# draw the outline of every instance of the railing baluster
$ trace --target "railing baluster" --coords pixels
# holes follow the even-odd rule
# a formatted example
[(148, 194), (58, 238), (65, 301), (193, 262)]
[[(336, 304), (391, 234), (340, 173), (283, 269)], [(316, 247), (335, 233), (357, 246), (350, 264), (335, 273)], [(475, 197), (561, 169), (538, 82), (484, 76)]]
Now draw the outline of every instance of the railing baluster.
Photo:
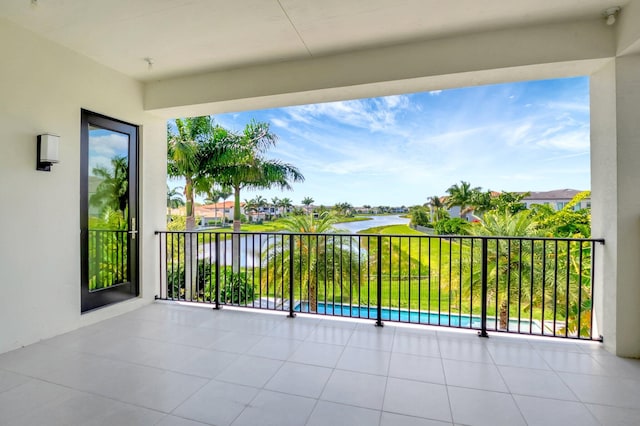
[(377, 315), (376, 326), (383, 327), (382, 316), (382, 236), (378, 235), (377, 238)]
[(566, 281), (565, 304), (565, 320), (564, 331), (565, 337), (568, 337), (569, 321), (569, 310), (570, 288), (570, 280), (571, 260), (570, 245), (570, 241), (567, 241), (567, 253), (566, 276)]
[(481, 329), (479, 333), (478, 333), (480, 337), (488, 337), (487, 330), (487, 296), (488, 262), (487, 258), (488, 246), (488, 242), (487, 238), (483, 238), (482, 241), (481, 263), (482, 261), (481, 296), (482, 303), (481, 308)]
[(294, 235), (290, 233), (289, 238), (289, 299), (289, 311), (288, 318), (295, 318), (294, 307), (294, 253), (295, 249), (294, 240)]
[(219, 310), (221, 308), (220, 303), (221, 292), (220, 291), (220, 233), (216, 233), (215, 236), (215, 309)]

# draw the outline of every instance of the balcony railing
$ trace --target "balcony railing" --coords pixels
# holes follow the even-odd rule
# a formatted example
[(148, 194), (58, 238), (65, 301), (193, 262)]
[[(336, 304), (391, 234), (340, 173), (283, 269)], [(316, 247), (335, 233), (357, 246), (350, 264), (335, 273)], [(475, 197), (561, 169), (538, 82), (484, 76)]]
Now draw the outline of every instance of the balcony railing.
[(596, 247), (604, 240), (586, 239), (510, 237), (443, 236), (204, 232), (164, 232), (159, 232), (160, 277), (159, 299), (209, 303), (217, 308), (227, 305), (287, 312), (292, 318), (296, 312), (375, 320), (379, 326), (386, 321), (475, 329), (484, 337), (488, 331), (592, 340), (600, 340), (593, 327), (593, 282)]

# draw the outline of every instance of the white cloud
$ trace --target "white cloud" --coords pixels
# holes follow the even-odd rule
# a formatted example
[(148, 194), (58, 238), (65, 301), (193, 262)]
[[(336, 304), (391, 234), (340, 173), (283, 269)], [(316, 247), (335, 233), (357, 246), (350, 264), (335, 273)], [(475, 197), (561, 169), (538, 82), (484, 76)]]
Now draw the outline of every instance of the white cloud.
[(429, 94), (429, 95), (433, 96), (437, 96), (441, 94), (442, 92), (442, 90), (433, 90), (428, 92)]
[(556, 110), (560, 110), (568, 112), (589, 113), (590, 109), (589, 102), (569, 102), (551, 101), (546, 104), (547, 108)]
[(276, 118), (271, 118), (270, 120), (271, 122), (274, 126), (282, 128), (287, 129), (289, 128), (289, 124), (287, 120)]
[(89, 148), (91, 156), (96, 155), (108, 157), (123, 156), (128, 156), (128, 146), (129, 144), (127, 136), (122, 134), (111, 132), (111, 133), (100, 135), (90, 135)]
[(555, 135), (548, 138), (541, 139), (537, 143), (538, 146), (545, 148), (552, 148), (569, 151), (582, 151), (589, 150), (590, 144), (590, 135), (588, 129), (581, 129), (579, 130), (571, 131)]
[(352, 127), (363, 128), (373, 132), (381, 131), (391, 133), (396, 133), (400, 131), (396, 126), (396, 117), (399, 112), (410, 107), (409, 96), (389, 96), (383, 98), (333, 102), (298, 106), (286, 108), (286, 111), (292, 120), (307, 124), (314, 124), (314, 120), (328, 120)]

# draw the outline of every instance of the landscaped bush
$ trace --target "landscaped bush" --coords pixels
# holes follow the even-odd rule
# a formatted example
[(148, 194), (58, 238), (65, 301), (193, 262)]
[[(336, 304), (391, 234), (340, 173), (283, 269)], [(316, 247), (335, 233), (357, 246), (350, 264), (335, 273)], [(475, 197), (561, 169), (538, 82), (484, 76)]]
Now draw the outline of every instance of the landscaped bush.
[(411, 225), (425, 226), (426, 227), (431, 225), (430, 220), (430, 214), (425, 208), (419, 207), (412, 210), (411, 215)]
[[(249, 282), (245, 273), (235, 273), (228, 267), (220, 269), (220, 303), (245, 304), (251, 302), (255, 296), (255, 291), (253, 287)], [(215, 265), (210, 263), (208, 259), (198, 261), (198, 266), (197, 275), (193, 281), (193, 290), (192, 299), (201, 301), (214, 302), (216, 297), (215, 290)], [(177, 299), (185, 297), (185, 274), (183, 265), (177, 265), (172, 269), (169, 262), (167, 275), (168, 293), (167, 297)]]
[(469, 223), (461, 218), (451, 218), (437, 221), (435, 225), (435, 230), (438, 235), (467, 235), (468, 231)]
[(255, 292), (253, 286), (248, 282), (246, 274), (240, 273), (235, 273), (227, 269), (224, 274), (220, 279), (220, 298), (222, 303), (242, 304), (246, 304), (252, 301), (255, 296)]

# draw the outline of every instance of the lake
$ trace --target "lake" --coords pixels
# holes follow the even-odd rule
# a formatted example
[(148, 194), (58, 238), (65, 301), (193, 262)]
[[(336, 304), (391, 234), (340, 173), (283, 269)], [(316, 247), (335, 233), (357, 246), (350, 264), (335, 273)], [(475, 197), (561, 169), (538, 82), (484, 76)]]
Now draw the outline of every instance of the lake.
[[(239, 237), (240, 247), (239, 253), (241, 267), (251, 267), (258, 266), (261, 260), (259, 254), (261, 251), (265, 250), (271, 240), (276, 237), (271, 236), (249, 235), (242, 235)], [(401, 217), (398, 215), (390, 215), (388, 216), (371, 216), (370, 220), (343, 223), (339, 223), (334, 226), (342, 233), (356, 233), (362, 230), (374, 227), (402, 224), (408, 224), (410, 219)], [(220, 241), (220, 265), (232, 265), (232, 239)], [(199, 247), (198, 258), (203, 259), (215, 256), (215, 243), (211, 244), (204, 244)]]
[(371, 220), (341, 223), (336, 224), (335, 227), (341, 230), (344, 230), (348, 233), (356, 233), (363, 230), (374, 227), (404, 224), (409, 224), (410, 220), (409, 218), (403, 218), (399, 215), (389, 215), (385, 216), (371, 216)]

